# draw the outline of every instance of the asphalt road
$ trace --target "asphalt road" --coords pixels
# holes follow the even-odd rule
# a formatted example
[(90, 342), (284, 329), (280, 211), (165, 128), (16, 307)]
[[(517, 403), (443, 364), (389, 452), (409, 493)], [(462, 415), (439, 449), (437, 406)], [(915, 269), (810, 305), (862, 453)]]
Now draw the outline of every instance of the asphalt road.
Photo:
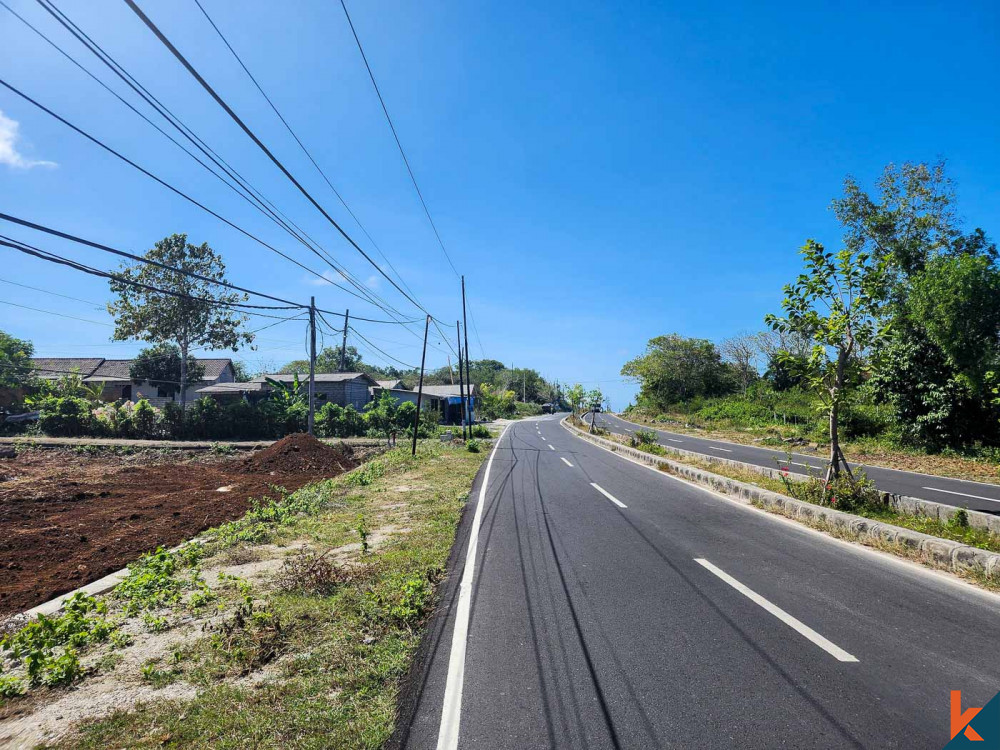
[(488, 470), (480, 473), (461, 527), (442, 606), (434, 620), (409, 690), (410, 705), (397, 742), (407, 748), (761, 748), (941, 748), (949, 741), (949, 690), (962, 689), (964, 706), (983, 706), (1000, 688), (1000, 597), (913, 564), (823, 535), (785, 519), (734, 502), (608, 452), (568, 433), (554, 416), (514, 423), (501, 440)]
[[(898, 494), (1000, 515), (1000, 485), (948, 478), (863, 464), (850, 463), (862, 468), (881, 490)], [(798, 474), (822, 474), (826, 467), (826, 458), (822, 455), (793, 453), (791, 465), (787, 460), (787, 452), (655, 429), (661, 445), (771, 468), (781, 467)], [(615, 415), (601, 413), (597, 415), (597, 425), (615, 433), (628, 435), (639, 429), (654, 429), (649, 427), (629, 422)], [(589, 424), (590, 414), (585, 416)]]

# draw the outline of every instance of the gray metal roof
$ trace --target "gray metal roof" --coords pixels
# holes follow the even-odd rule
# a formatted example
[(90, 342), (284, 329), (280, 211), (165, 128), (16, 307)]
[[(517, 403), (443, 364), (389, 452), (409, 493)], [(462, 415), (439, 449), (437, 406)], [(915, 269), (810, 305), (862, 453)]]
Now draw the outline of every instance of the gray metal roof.
[[(78, 358), (33, 358), (29, 361), (39, 377), (53, 379), (72, 373), (79, 373), (85, 382), (94, 382), (131, 381), (129, 369), (134, 359)], [(217, 380), (232, 361), (227, 358), (196, 358), (195, 361), (204, 368), (203, 382)]]
[(196, 392), (200, 394), (238, 394), (246, 392), (263, 392), (269, 390), (270, 386), (264, 382), (256, 381), (251, 382), (234, 382), (218, 383), (200, 388)]
[[(369, 386), (377, 386), (377, 382), (366, 373), (352, 372), (344, 372), (342, 373), (316, 373), (315, 378), (316, 382), (341, 382), (352, 381), (358, 379), (364, 379)], [(264, 382), (269, 378), (284, 383), (290, 383), (294, 381), (296, 375), (293, 373), (280, 373), (263, 375), (255, 378), (255, 382)], [(301, 383), (307, 383), (309, 378), (308, 372), (304, 373), (298, 373), (298, 378)]]

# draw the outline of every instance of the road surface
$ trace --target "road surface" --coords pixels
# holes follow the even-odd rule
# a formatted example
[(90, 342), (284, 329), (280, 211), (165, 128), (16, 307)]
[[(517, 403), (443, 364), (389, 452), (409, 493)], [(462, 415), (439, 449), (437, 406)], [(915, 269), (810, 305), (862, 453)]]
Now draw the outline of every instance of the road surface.
[[(851, 462), (853, 466), (861, 467), (880, 489), (893, 493), (994, 514), (1000, 514), (1000, 485), (934, 476), (917, 472), (910, 472)], [(660, 444), (710, 456), (726, 458), (769, 468), (780, 467), (799, 474), (823, 474), (827, 464), (825, 456), (793, 453), (790, 465), (787, 452), (654, 429), (658, 435)], [(653, 428), (626, 421), (615, 415), (601, 413), (597, 415), (597, 425), (617, 434), (629, 435), (640, 429), (649, 430)]]
[(568, 433), (554, 416), (514, 423), (505, 432), (486, 471), (480, 473), (463, 520), (443, 598), (411, 685), (397, 746), (412, 748), (585, 748), (942, 748), (949, 740), (949, 690), (961, 688), (964, 706), (983, 706), (1000, 688), (1000, 598), (946, 576), (859, 546), (841, 542), (777, 516), (744, 506), (606, 451)]

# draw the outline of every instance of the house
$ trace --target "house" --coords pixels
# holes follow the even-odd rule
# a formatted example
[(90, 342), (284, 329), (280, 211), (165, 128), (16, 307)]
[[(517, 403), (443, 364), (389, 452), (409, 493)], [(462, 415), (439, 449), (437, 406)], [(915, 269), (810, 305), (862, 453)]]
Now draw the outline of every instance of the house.
[(393, 380), (376, 380), (377, 388), (385, 390), (406, 390), (403, 381), (399, 379)]
[[(460, 385), (424, 385), (422, 391), (421, 408), (430, 410), (437, 413), (439, 422), (447, 424), (461, 424), (461, 402)], [(375, 388), (372, 395), (377, 398), (380, 392), (384, 391), (389, 393), (399, 403), (407, 401), (417, 404), (418, 391), (399, 388)], [(466, 397), (471, 399), (471, 404), (474, 411), (475, 403), (476, 386), (472, 385), (472, 393), (466, 393)]]
[[(343, 372), (341, 373), (316, 373), (315, 378), (316, 397), (319, 403), (332, 403), (345, 407), (349, 404), (360, 412), (371, 398), (371, 389), (378, 386), (378, 382), (365, 373), (357, 372)], [(253, 381), (270, 389), (270, 385), (265, 381), (269, 379), (282, 383), (292, 384), (297, 376), (304, 389), (308, 386), (308, 375), (300, 375), (280, 373), (260, 376)]]
[[(31, 358), (31, 363), (37, 377), (46, 380), (56, 380), (70, 374), (78, 374), (86, 385), (103, 384), (101, 399), (110, 402), (121, 400), (138, 401), (145, 398), (154, 406), (161, 407), (170, 401), (181, 402), (180, 392), (171, 394), (168, 390), (152, 385), (148, 380), (139, 382), (132, 380), (129, 373), (133, 360), (127, 359), (83, 358)], [(206, 386), (236, 381), (231, 359), (195, 359), (204, 371), (201, 379), (187, 386), (186, 400), (189, 404), (199, 397), (198, 391)]]

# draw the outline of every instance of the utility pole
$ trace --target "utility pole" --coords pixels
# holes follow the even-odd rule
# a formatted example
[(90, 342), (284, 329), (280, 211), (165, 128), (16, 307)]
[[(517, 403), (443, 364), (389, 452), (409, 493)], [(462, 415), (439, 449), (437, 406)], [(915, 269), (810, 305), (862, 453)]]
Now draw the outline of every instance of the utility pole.
[(314, 295), (311, 299), (309, 312), (310, 330), (310, 355), (309, 374), (308, 397), (308, 420), (307, 425), (309, 434), (314, 435), (315, 389), (316, 338), (316, 316), (315, 299)]
[(450, 354), (447, 356), (451, 385), (454, 385), (454, 369), (452, 366), (450, 359)]
[(460, 396), (462, 435), (463, 440), (467, 439), (466, 432), (466, 404), (463, 373), (462, 370), (463, 366), (461, 334), (460, 325), (459, 321), (456, 321), (456, 334), (458, 346), (458, 364), (459, 374)]
[(346, 349), (349, 320), (349, 309), (345, 309), (344, 324), (342, 342), (342, 348), (339, 371), (344, 372), (346, 368)]
[(463, 319), (462, 321), (464, 333), (465, 358), (467, 393), (467, 403), (468, 424), (470, 429), (474, 423), (473, 398), (473, 385), (469, 368), (468, 331), (468, 326), (466, 314), (466, 299), (464, 275), (461, 278)]
[(417, 440), (417, 434), (419, 426), (422, 397), (422, 387), (424, 376), (426, 350), (429, 326), (431, 318), (428, 313), (425, 320), (425, 331), (421, 361), (421, 365), (418, 389), (417, 408), (414, 421), (411, 455), (415, 456)]
[(522, 402), (526, 402), (526, 371), (522, 370)]

